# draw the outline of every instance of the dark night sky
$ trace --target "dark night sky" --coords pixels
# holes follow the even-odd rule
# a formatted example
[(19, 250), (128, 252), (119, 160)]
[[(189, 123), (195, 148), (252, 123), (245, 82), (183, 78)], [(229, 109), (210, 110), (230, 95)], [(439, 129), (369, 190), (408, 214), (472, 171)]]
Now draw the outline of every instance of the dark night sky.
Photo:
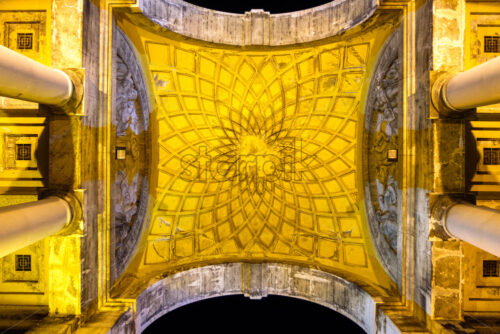
[(263, 9), (272, 13), (270, 14), (278, 13), (282, 13), (306, 9), (321, 5), (331, 1), (325, 0), (310, 0), (306, 1), (280, 0), (239, 0), (225, 1), (203, 0), (183, 0), (195, 5), (211, 9), (228, 12), (237, 13), (243, 13), (252, 9)]
[(269, 296), (256, 301), (239, 295), (235, 296), (220, 297), (209, 299), (184, 306), (166, 314), (151, 325), (143, 332), (144, 334), (165, 333), (216, 333), (229, 333), (233, 334), (246, 332), (261, 333), (294, 333), (306, 328), (305, 333), (316, 333), (323, 332), (343, 334), (361, 334), (365, 332), (349, 319), (327, 308), (314, 303), (292, 298), (277, 296)]

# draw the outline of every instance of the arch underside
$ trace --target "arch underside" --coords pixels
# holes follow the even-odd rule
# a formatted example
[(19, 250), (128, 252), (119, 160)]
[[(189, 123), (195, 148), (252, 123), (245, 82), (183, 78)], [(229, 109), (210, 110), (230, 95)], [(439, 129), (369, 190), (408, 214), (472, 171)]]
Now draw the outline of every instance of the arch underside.
[(141, 332), (157, 319), (169, 312), (179, 307), (202, 300), (222, 296), (243, 294), (248, 297), (258, 299), (270, 295), (278, 295), (296, 298), (319, 304), (335, 311), (347, 317), (357, 324), (368, 333), (377, 333), (376, 324), (384, 324), (384, 333), (398, 332), (390, 320), (382, 314), (376, 310), (376, 303), (370, 295), (356, 285), (334, 275), (321, 271), (299, 266), (275, 263), (261, 264), (237, 263), (230, 263), (201, 267), (181, 272), (167, 277), (146, 288), (137, 298), (135, 324), (137, 332)]

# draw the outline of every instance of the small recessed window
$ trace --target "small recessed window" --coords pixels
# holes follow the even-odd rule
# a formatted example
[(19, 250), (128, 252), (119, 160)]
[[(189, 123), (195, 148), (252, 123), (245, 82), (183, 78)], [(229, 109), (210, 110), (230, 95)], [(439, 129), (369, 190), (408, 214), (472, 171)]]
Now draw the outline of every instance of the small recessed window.
[(16, 144), (16, 160), (31, 160), (31, 144)]
[(397, 161), (398, 159), (398, 150), (396, 149), (389, 149), (387, 153), (387, 160), (390, 161)]
[(498, 261), (492, 260), (486, 260), (484, 261), (483, 262), (483, 277), (499, 277), (499, 266)]
[(500, 148), (484, 148), (483, 151), (483, 164), (486, 165), (500, 165)]
[(31, 50), (33, 47), (33, 34), (31, 33), (18, 33), (17, 36), (17, 49), (22, 50)]
[(116, 147), (116, 159), (118, 160), (122, 160), (126, 159), (126, 147)]
[(18, 271), (31, 271), (31, 255), (16, 255), (15, 258), (15, 270)]
[(499, 53), (500, 51), (500, 36), (485, 36), (484, 39), (484, 52), (487, 53)]

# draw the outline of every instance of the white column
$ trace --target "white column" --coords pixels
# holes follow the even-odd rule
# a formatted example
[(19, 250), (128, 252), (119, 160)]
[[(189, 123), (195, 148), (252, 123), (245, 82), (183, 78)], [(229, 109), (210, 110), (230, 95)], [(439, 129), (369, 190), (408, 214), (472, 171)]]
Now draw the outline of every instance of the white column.
[(37, 201), (10, 206), (0, 208), (0, 258), (44, 238), (58, 232), (72, 220), (72, 210), (68, 202), (58, 197), (52, 196), (45, 199)]
[(457, 238), (467, 242), (496, 256), (500, 256), (500, 211), (484, 207), (480, 207), (469, 204), (454, 204), (448, 211), (445, 218), (444, 225), (448, 233)]
[(70, 78), (67, 74), (60, 70), (50, 68), (10, 49), (0, 45), (0, 96), (2, 96), (50, 105), (54, 105), (61, 106), (70, 100), (74, 89), (73, 84)]
[(458, 74), (451, 78), (442, 88), (441, 94), (445, 104), (452, 109), (458, 110), (465, 110), (492, 104), (500, 103), (500, 57), (497, 57), (466, 71)]

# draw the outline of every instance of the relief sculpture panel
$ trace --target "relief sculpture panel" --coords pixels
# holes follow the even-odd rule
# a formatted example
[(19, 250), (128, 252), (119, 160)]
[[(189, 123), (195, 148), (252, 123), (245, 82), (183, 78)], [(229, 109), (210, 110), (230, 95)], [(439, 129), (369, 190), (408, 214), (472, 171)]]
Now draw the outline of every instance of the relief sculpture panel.
[(392, 277), (396, 279), (397, 269), (398, 240), (401, 216), (398, 204), (400, 193), (398, 186), (398, 159), (400, 116), (402, 112), (401, 92), (402, 86), (402, 66), (400, 58), (401, 37), (399, 30), (389, 40), (385, 46), (376, 68), (371, 84), (370, 92), (367, 101), (367, 108), (365, 118), (366, 127), (365, 142), (366, 147), (365, 158), (366, 163), (365, 176), (368, 180), (366, 193), (367, 199), (366, 204), (370, 227), (381, 260)]
[(149, 104), (141, 71), (136, 59), (135, 52), (122, 32), (117, 29), (115, 33), (116, 53), (114, 60), (115, 85), (114, 114), (114, 143), (115, 149), (113, 153), (114, 167), (114, 183), (112, 189), (113, 223), (113, 243), (115, 264), (112, 271), (112, 279), (116, 278), (124, 270), (130, 259), (137, 243), (144, 223), (149, 194), (148, 179), (148, 160), (150, 155), (148, 143), (149, 133)]

